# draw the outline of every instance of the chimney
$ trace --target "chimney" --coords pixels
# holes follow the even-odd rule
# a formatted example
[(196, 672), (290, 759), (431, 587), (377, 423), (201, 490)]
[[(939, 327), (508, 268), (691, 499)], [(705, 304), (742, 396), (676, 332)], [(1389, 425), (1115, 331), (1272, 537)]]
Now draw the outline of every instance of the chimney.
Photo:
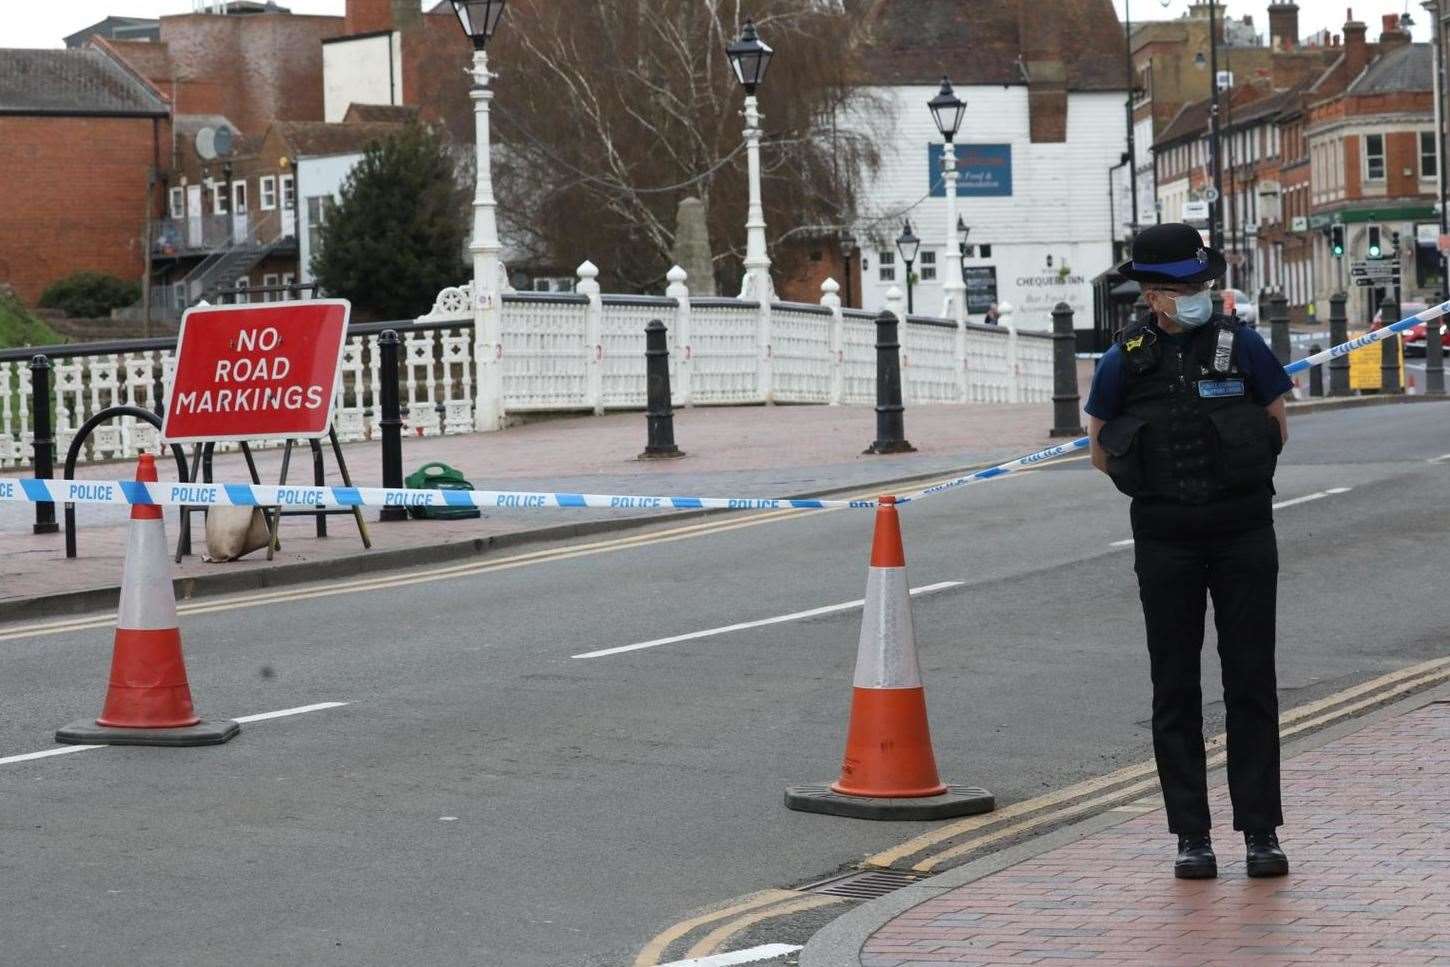
[(1408, 33), (1400, 28), (1398, 15), (1392, 14), (1382, 15), (1382, 31), (1379, 37), (1379, 43), (1386, 51), (1409, 43), (1411, 38)]
[(1298, 18), (1299, 6), (1291, 0), (1271, 3), (1268, 9), (1270, 41), (1270, 46), (1275, 49), (1292, 49), (1298, 46), (1299, 33)]
[[(1366, 41), (1367, 24), (1351, 19), (1344, 24), (1344, 55), (1348, 80), (1352, 80), (1360, 74), (1368, 62), (1369, 53)], [(1348, 14), (1352, 19), (1352, 10)]]

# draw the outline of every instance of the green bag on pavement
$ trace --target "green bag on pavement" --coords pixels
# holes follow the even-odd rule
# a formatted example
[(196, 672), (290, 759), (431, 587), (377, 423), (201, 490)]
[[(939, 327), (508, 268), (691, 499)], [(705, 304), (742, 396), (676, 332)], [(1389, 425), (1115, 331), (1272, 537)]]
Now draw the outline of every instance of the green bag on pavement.
[[(473, 486), (459, 471), (442, 462), (429, 462), (404, 479), (407, 489), (472, 490)], [(481, 518), (481, 511), (475, 507), (410, 506), (408, 510), (410, 515), (416, 519), (449, 520)]]

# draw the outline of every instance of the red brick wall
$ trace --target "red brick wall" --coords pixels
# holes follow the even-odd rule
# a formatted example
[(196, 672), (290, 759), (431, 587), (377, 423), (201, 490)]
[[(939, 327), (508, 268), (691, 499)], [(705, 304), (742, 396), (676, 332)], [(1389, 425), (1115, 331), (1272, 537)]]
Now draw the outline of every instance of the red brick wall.
[(323, 120), (321, 39), (341, 34), (344, 22), (340, 17), (265, 14), (231, 17), (193, 14), (161, 18), (161, 40), (167, 44), (177, 77), (176, 112), (224, 114), (246, 134), (260, 136), (272, 120)]
[[(93, 270), (139, 281), (144, 271), (143, 235), (147, 186), (157, 142), (152, 138), (155, 126), (163, 165), (170, 140), (169, 122), (164, 119), (0, 116), (0, 219), (0, 280), (11, 283), (22, 300), (33, 304), (48, 284), (76, 271)], [(156, 188), (154, 217), (161, 214), (161, 190)]]
[(461, 29), (456, 16), (450, 13), (421, 16), (418, 25), (404, 31), (402, 49), (402, 79), (403, 103), (419, 107), (421, 119), (432, 124), (441, 124), (456, 143), (471, 144), (474, 138), (473, 105), (468, 93), (469, 83), (465, 72), (472, 64), (473, 47)]

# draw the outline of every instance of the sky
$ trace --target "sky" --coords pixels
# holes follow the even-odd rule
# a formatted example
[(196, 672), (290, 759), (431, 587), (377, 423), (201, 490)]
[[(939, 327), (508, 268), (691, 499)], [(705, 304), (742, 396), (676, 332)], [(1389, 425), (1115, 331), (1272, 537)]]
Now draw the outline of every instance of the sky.
[[(148, 17), (190, 12), (193, 0), (0, 0), (0, 47), (63, 47), (61, 38), (113, 14)], [(1377, 37), (1381, 14), (1410, 12), (1415, 20), (1414, 39), (1424, 41), (1429, 39), (1428, 16), (1415, 0), (1299, 0), (1301, 34), (1308, 34), (1325, 27), (1339, 33), (1347, 5), (1356, 8), (1356, 16), (1370, 25), (1369, 38)], [(1188, 0), (1113, 0), (1121, 19), (1127, 3), (1135, 20), (1176, 18), (1186, 12)], [(278, 0), (295, 13), (342, 15), (346, 0)], [(1226, 10), (1236, 19), (1250, 13), (1261, 32), (1267, 30), (1267, 0), (1227, 0)]]

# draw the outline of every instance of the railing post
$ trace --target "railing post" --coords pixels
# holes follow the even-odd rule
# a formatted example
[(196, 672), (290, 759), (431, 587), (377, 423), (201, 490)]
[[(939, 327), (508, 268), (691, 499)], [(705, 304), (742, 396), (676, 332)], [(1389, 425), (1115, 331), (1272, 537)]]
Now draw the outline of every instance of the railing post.
[[(1392, 393), (1397, 394), (1403, 391), (1400, 382), (1399, 360), (1400, 336), (1394, 336), (1381, 341), (1381, 393)], [(1399, 320), (1399, 307), (1393, 296), (1388, 291), (1380, 305), (1382, 326), (1388, 326)]]
[(656, 459), (681, 457), (686, 455), (675, 446), (670, 388), (668, 334), (665, 324), (657, 318), (646, 325), (647, 415), (647, 446), (638, 459)]
[(1288, 304), (1287, 298), (1283, 292), (1276, 292), (1268, 297), (1269, 309), (1269, 321), (1271, 329), (1271, 349), (1281, 365), (1286, 365), (1291, 361), (1292, 353), (1289, 335)]
[(998, 326), (1007, 332), (1007, 344), (1006, 361), (1008, 402), (1013, 403), (1021, 402), (1021, 392), (1019, 368), (1019, 340), (1013, 319), (1015, 310), (1009, 302), (1001, 302), (999, 306), (999, 315)]
[(691, 338), (691, 315), (686, 270), (675, 264), (667, 274), (668, 284), (665, 295), (677, 301), (674, 332), (675, 346), (679, 353), (676, 363), (676, 378), (673, 384), (674, 400), (681, 406), (691, 406), (693, 364)]
[[(898, 335), (899, 317), (888, 309), (882, 311), (875, 320), (877, 331), (877, 368), (876, 439), (863, 453), (868, 454), (883, 454), (915, 452), (915, 448), (904, 438), (904, 407), (902, 393)], [(893, 287), (898, 304), (900, 300), (900, 292)]]
[[(403, 488), (403, 475), (401, 446), (402, 424), (399, 400), (399, 336), (395, 330), (387, 329), (379, 335), (376, 348), (380, 355), (379, 380), (382, 482), (384, 488)], [(384, 521), (406, 520), (409, 516), (405, 507), (386, 506), (381, 509), (379, 520)]]
[(1079, 437), (1085, 432), (1081, 424), (1073, 309), (1065, 302), (1058, 302), (1053, 310), (1054, 419), (1050, 437)]
[[(1309, 369), (1309, 397), (1321, 397), (1325, 395), (1325, 389), (1323, 372), (1324, 366), (1314, 366)], [(1322, 351), (1322, 347), (1316, 343), (1310, 346), (1309, 352), (1311, 356)]]
[(841, 405), (844, 395), (844, 323), (841, 300), (839, 295), (840, 285), (832, 278), (828, 278), (821, 284), (822, 294), (820, 304), (832, 310), (829, 334), (830, 372), (830, 384), (828, 400), (829, 405)]
[(602, 395), (603, 323), (603, 312), (600, 286), (597, 281), (599, 270), (591, 261), (586, 260), (576, 269), (579, 279), (575, 291), (588, 297), (589, 303), (586, 311), (585, 346), (589, 356), (586, 362), (586, 392), (585, 401), (595, 414), (602, 414), (604, 409)]
[[(30, 362), (33, 441), (33, 475), (37, 478), (46, 479), (53, 478), (54, 444), (51, 416), (51, 398), (50, 385), (51, 365), (47, 356), (37, 353)], [(56, 533), (59, 529), (56, 519), (54, 502), (37, 502), (33, 530), (35, 534)]]
[(1441, 334), (1442, 322), (1441, 318), (1437, 317), (1426, 323), (1426, 380), (1425, 395), (1441, 396), (1445, 395), (1445, 387), (1443, 346)]
[[(1347, 296), (1342, 290), (1330, 295), (1330, 312), (1329, 316), (1330, 336), (1329, 340), (1332, 346), (1341, 345), (1347, 341), (1347, 316), (1346, 312)], [(1348, 355), (1341, 355), (1329, 360), (1329, 396), (1347, 396), (1350, 392), (1349, 374), (1350, 364)]]
[(773, 404), (772, 301), (773, 290), (768, 286), (756, 287), (755, 296), (760, 300), (757, 311), (757, 388), (762, 401), (767, 404)]

